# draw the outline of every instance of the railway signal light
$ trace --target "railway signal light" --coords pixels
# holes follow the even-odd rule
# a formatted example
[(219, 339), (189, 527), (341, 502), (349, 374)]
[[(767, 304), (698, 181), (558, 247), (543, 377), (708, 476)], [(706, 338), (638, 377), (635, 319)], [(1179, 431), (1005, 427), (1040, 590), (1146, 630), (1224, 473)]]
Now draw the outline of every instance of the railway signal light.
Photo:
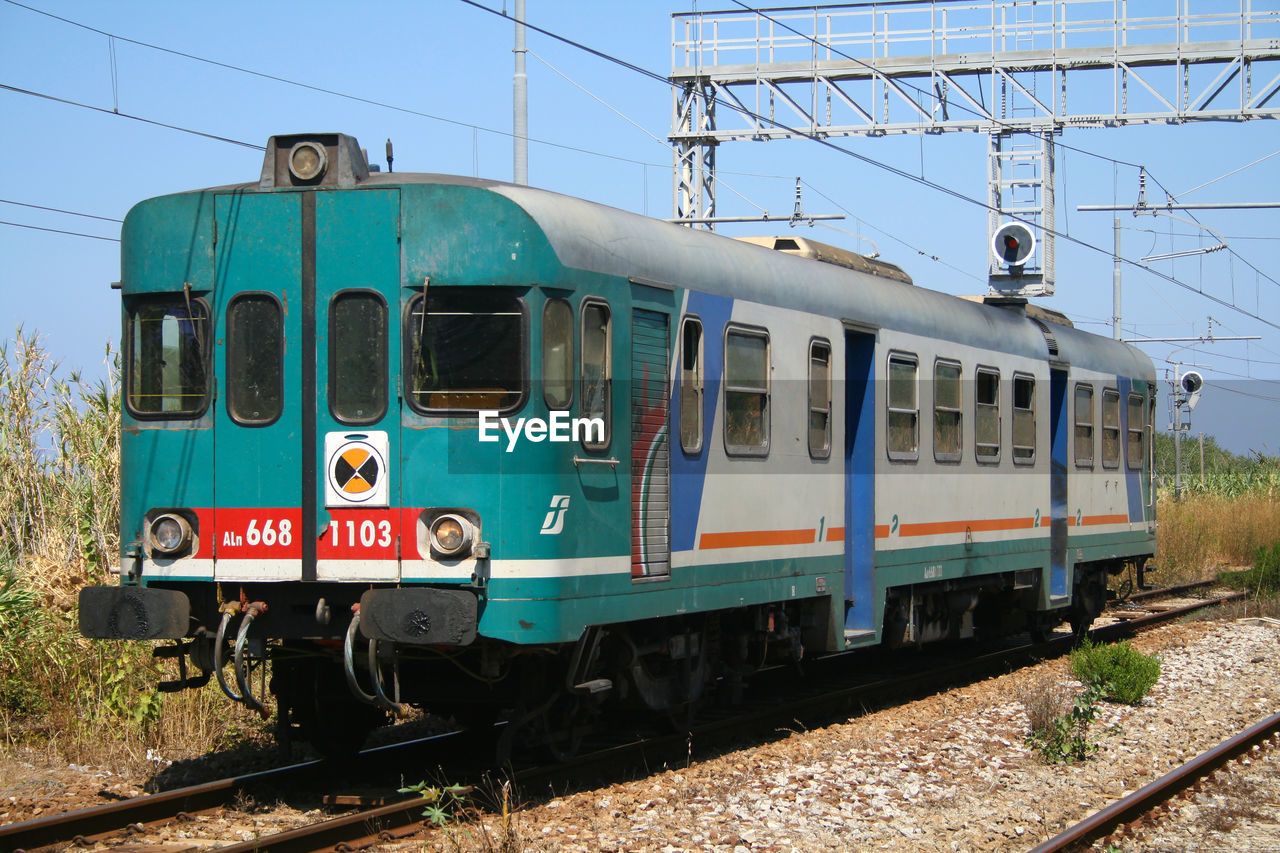
[(1008, 222), (1000, 227), (992, 237), (992, 253), (1000, 264), (1007, 267), (1015, 274), (1019, 272), (1035, 251), (1036, 243), (1034, 235), (1029, 227), (1019, 222)]
[(1184, 395), (1185, 405), (1188, 411), (1193, 411), (1199, 400), (1203, 384), (1202, 375), (1196, 371), (1192, 370), (1182, 374), (1179, 380), (1179, 385)]

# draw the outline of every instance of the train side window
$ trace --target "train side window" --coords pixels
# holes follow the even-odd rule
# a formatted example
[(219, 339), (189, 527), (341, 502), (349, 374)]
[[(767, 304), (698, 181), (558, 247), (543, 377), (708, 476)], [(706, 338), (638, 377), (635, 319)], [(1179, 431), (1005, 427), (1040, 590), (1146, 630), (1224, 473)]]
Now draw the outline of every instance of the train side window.
[(410, 303), (406, 318), (406, 370), (407, 399), (414, 410), (424, 413), (474, 413), (482, 410), (508, 412), (518, 409), (525, 399), (527, 350), (527, 327), (524, 302), (514, 291), (498, 288), (432, 286), (427, 289), (426, 302), (420, 293)]
[(1015, 464), (1028, 465), (1035, 462), (1036, 449), (1035, 378), (1030, 376), (1015, 374), (1013, 378), (1013, 460)]
[(887, 435), (888, 456), (891, 460), (904, 461), (915, 461), (918, 457), (918, 390), (917, 385), (918, 357), (903, 353), (891, 353), (888, 358)]
[(284, 344), (282, 308), (275, 296), (265, 293), (247, 293), (236, 296), (228, 305), (226, 343), (227, 411), (235, 422), (248, 426), (265, 426), (277, 420), (282, 412), (284, 401), (283, 362)]
[(984, 463), (998, 463), (1001, 455), (1000, 378), (999, 370), (979, 367), (976, 372), (975, 381), (975, 453), (978, 461)]
[(769, 368), (770, 364), (769, 339), (767, 333), (742, 329), (731, 329), (725, 335), (725, 425), (724, 440), (727, 452), (734, 455), (764, 455), (768, 454), (770, 414)]
[(1127, 419), (1128, 423), (1127, 440), (1127, 465), (1130, 470), (1141, 470), (1145, 456), (1144, 403), (1143, 395), (1136, 393), (1132, 393), (1128, 396), (1127, 407)]
[(810, 343), (809, 362), (808, 402), (809, 416), (808, 441), (810, 457), (823, 459), (829, 458), (831, 447), (831, 394), (830, 373), (831, 351), (829, 342), (822, 340), (815, 340)]
[(701, 321), (694, 317), (687, 317), (683, 320), (681, 335), (681, 363), (679, 393), (680, 414), (679, 419), (681, 446), (685, 453), (695, 455), (701, 452), (703, 441), (703, 413), (704, 385), (703, 362), (703, 329)]
[(592, 300), (583, 302), (581, 310), (581, 417), (598, 420), (602, 426), (595, 429), (585, 429), (582, 438), (582, 446), (588, 450), (603, 450), (609, 446), (611, 434), (611, 380), (612, 376), (611, 353), (611, 316), (608, 304)]
[(566, 410), (572, 402), (574, 361), (573, 326), (573, 312), (568, 302), (560, 298), (547, 299), (543, 312), (542, 333), (542, 367), (544, 400), (550, 410)]
[(194, 418), (205, 411), (209, 395), (209, 352), (210, 332), (208, 308), (203, 300), (170, 295), (161, 297), (139, 297), (128, 300), (126, 325), (125, 400), (129, 413), (138, 418)]
[(329, 403), (334, 419), (346, 424), (370, 424), (381, 420), (387, 409), (387, 360), (388, 311), (384, 299), (377, 292), (362, 290), (347, 290), (335, 295), (330, 305), (329, 368)]
[(1075, 387), (1074, 408), (1074, 453), (1076, 467), (1092, 468), (1094, 464), (1094, 418), (1093, 403), (1094, 391), (1091, 385), (1079, 383)]
[(962, 456), (962, 412), (961, 365), (956, 362), (936, 360), (934, 372), (934, 456), (937, 461), (959, 461)]
[(1119, 393), (1116, 389), (1104, 388), (1102, 403), (1102, 463), (1105, 468), (1115, 468), (1119, 467), (1120, 451), (1120, 414)]

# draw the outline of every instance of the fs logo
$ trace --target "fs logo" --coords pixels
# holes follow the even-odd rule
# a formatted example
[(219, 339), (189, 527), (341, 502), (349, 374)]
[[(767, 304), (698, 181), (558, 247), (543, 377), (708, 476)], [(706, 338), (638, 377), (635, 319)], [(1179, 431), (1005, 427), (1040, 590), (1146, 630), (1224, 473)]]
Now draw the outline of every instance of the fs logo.
[(550, 509), (545, 518), (540, 533), (544, 535), (557, 535), (562, 532), (565, 518), (570, 501), (570, 496), (562, 495), (554, 495), (551, 500)]

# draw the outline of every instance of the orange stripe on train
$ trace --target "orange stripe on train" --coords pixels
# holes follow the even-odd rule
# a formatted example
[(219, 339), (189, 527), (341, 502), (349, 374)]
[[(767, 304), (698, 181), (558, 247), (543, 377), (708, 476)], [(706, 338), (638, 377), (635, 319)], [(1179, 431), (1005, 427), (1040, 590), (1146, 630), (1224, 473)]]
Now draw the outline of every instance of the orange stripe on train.
[(816, 528), (794, 530), (750, 531), (711, 533), (703, 533), (699, 541), (699, 549), (715, 549), (741, 547), (810, 544), (816, 540)]

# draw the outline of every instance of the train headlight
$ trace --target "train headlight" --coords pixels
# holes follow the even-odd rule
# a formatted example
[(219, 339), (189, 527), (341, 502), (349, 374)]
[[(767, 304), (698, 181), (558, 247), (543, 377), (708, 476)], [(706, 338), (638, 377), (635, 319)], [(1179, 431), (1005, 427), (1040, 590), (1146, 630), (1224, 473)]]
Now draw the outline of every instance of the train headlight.
[(192, 530), (190, 524), (183, 516), (173, 513), (166, 513), (156, 517), (150, 524), (149, 535), (152, 552), (164, 555), (175, 555), (190, 546), (192, 538)]
[(293, 145), (288, 158), (289, 170), (294, 177), (301, 181), (310, 181), (322, 176), (327, 166), (327, 158), (324, 147), (315, 142), (303, 141)]
[(437, 518), (430, 527), (432, 549), (442, 556), (453, 558), (465, 557), (470, 551), (472, 542), (472, 526), (465, 518), (451, 514), (444, 514)]

